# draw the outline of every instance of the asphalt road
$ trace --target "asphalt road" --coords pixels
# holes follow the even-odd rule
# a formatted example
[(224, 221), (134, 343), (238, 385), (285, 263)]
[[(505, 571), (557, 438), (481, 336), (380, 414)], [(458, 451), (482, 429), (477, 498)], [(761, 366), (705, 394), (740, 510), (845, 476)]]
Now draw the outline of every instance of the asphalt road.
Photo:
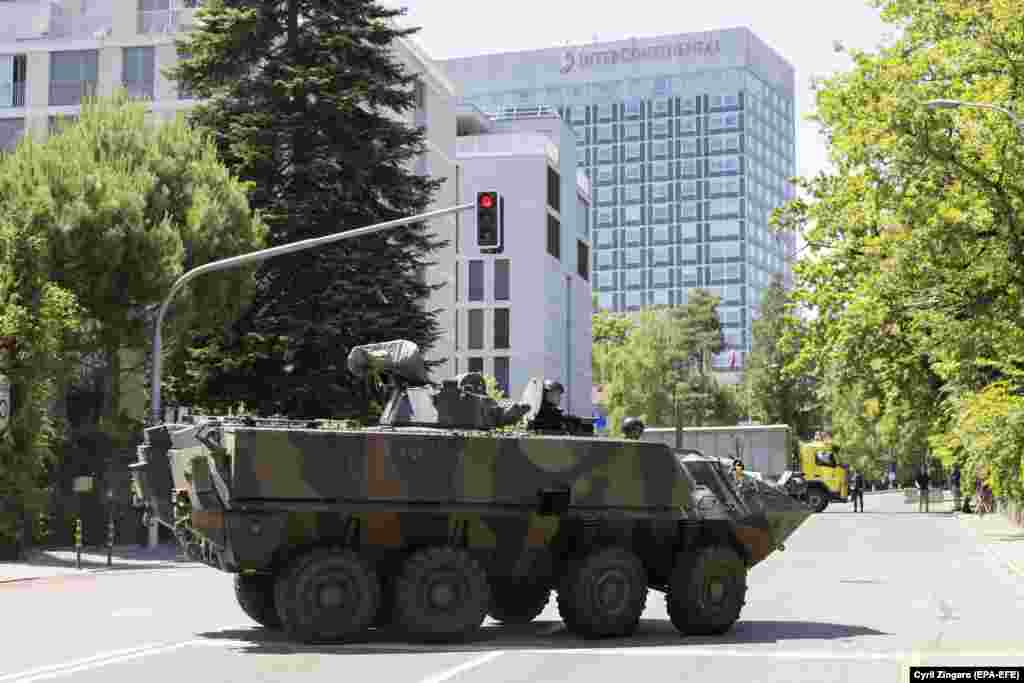
[(867, 497), (867, 513), (853, 514), (849, 505), (835, 505), (808, 520), (779, 552), (751, 571), (747, 606), (734, 630), (723, 637), (681, 638), (669, 624), (662, 595), (652, 592), (639, 633), (627, 640), (585, 642), (563, 631), (553, 600), (543, 615), (528, 627), (506, 628), (489, 622), (476, 642), (445, 646), (410, 645), (375, 632), (360, 643), (331, 646), (298, 646), (253, 624), (235, 604), (230, 577), (211, 569), (181, 568), (58, 578), (0, 585), (0, 683), (41, 681), (178, 683), (204, 681), (407, 681), (411, 683), (508, 683), (520, 681), (609, 682), (636, 679), (649, 683), (684, 680), (759, 681), (908, 681), (910, 664), (1024, 665), (1024, 582), (985, 552), (952, 514), (917, 514), (897, 493)]

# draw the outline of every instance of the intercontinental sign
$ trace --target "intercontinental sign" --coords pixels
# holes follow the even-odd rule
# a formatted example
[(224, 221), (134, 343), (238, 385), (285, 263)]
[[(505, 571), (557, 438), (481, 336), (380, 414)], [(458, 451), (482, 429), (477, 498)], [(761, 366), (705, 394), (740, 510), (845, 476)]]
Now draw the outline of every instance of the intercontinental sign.
[(617, 49), (586, 51), (579, 49), (566, 50), (563, 54), (560, 72), (564, 74), (598, 65), (613, 65), (641, 61), (667, 60), (681, 58), (715, 57), (720, 53), (720, 43), (718, 39), (699, 39), (638, 47), (635, 38), (630, 46)]

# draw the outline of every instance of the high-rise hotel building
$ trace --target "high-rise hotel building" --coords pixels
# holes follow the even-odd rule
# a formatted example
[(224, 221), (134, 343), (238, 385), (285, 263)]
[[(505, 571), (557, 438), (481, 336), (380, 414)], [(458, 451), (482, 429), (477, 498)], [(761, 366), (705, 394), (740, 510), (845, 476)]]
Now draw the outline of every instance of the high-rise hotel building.
[(788, 179), (795, 175), (795, 79), (793, 67), (746, 28), (684, 34), (573, 47), (488, 55), (442, 61), (441, 65), (467, 102), (484, 111), (498, 113), (539, 105), (553, 106), (575, 132), (578, 163), (589, 177), (594, 195), (587, 235), (593, 245), (593, 284), (601, 309), (632, 312), (649, 306), (685, 304), (690, 289), (700, 287), (718, 294), (728, 348), (713, 361), (718, 369), (740, 368), (751, 343), (751, 323), (772, 273), (780, 273), (788, 285), (792, 284), (791, 261), (795, 254), (795, 236), (768, 233), (770, 212), (795, 196)]

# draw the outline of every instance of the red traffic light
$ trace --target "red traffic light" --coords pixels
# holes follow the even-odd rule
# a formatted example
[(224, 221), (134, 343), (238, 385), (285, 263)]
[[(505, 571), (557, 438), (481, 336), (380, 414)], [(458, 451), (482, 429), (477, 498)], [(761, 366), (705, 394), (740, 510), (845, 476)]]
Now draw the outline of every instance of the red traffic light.
[(479, 204), (480, 208), (486, 209), (490, 209), (494, 207), (495, 201), (493, 194), (480, 194), (479, 200)]

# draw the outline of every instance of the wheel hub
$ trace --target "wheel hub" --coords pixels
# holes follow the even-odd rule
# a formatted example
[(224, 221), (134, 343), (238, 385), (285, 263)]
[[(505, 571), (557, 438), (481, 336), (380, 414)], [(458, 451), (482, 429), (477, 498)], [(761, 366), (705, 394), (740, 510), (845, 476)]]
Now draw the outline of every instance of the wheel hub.
[(453, 602), (455, 595), (455, 591), (451, 585), (447, 583), (442, 583), (432, 586), (430, 593), (430, 600), (432, 605), (436, 607), (445, 608), (449, 606)]
[(609, 613), (621, 610), (624, 606), (628, 592), (627, 587), (628, 583), (626, 577), (617, 572), (609, 572), (597, 582), (595, 593), (596, 600), (602, 610)]
[(721, 602), (725, 594), (725, 587), (723, 582), (719, 579), (711, 579), (707, 588), (707, 593), (709, 601), (713, 604), (717, 604)]
[(342, 606), (345, 602), (345, 591), (338, 583), (332, 583), (320, 587), (317, 597), (318, 599), (318, 606), (324, 609), (336, 609)]
[(431, 608), (441, 610), (450, 610), (455, 608), (462, 599), (463, 592), (460, 578), (456, 575), (449, 575), (436, 576), (426, 587), (426, 598)]

